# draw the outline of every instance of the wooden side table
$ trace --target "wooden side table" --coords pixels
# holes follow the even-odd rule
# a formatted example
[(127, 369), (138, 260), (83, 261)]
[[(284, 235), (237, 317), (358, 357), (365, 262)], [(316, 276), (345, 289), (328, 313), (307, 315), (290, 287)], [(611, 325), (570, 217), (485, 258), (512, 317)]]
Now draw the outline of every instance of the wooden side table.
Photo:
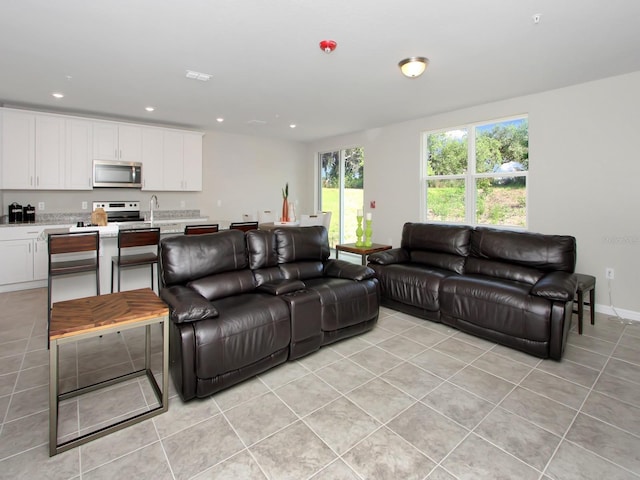
[[(51, 315), (51, 325), (49, 337), (50, 345), (49, 418), (49, 454), (52, 456), (167, 411), (168, 407), (169, 347), (168, 320), (169, 310), (166, 304), (149, 288), (77, 299), (54, 303)], [(59, 365), (58, 361), (60, 345), (67, 343), (142, 326), (146, 326), (145, 343), (145, 368), (118, 377), (60, 394), (59, 389)], [(58, 409), (60, 401), (80, 395), (143, 375), (146, 375), (159, 403), (157, 407), (93, 432), (88, 433), (71, 440), (58, 444)], [(161, 323), (163, 327), (163, 346), (162, 389), (161, 391), (151, 370), (151, 325)]]
[(339, 258), (339, 252), (341, 251), (361, 255), (362, 261), (362, 265), (366, 265), (366, 260), (368, 255), (374, 253), (391, 249), (393, 246), (387, 245), (374, 243), (370, 246), (356, 246), (355, 243), (350, 243), (346, 244), (335, 244), (336, 254), (336, 259)]

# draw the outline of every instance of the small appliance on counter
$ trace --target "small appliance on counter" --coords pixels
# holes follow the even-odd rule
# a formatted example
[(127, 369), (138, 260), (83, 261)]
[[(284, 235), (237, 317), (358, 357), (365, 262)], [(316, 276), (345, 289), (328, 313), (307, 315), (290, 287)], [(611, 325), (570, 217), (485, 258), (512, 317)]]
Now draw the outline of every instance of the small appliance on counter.
[(23, 209), (22, 205), (21, 205), (16, 202), (11, 203), (8, 208), (9, 216), (9, 223), (23, 223)]
[(23, 222), (28, 223), (35, 223), (35, 206), (31, 206), (29, 203), (27, 206), (23, 207)]

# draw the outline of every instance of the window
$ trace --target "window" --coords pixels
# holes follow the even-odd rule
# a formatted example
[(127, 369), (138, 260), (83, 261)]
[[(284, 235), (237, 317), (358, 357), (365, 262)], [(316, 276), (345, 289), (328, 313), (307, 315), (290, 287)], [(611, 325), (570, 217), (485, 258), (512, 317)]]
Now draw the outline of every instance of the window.
[(350, 243), (356, 241), (356, 218), (357, 210), (363, 208), (364, 196), (363, 190), (364, 170), (364, 152), (362, 147), (356, 147), (336, 151), (319, 153), (319, 176), (321, 184), (319, 190), (320, 195), (319, 202), (321, 211), (331, 211), (332, 215), (329, 231), (329, 241), (331, 248), (337, 243)]
[(431, 222), (465, 223), (473, 225), (488, 225), (527, 228), (527, 180), (529, 164), (528, 147), (528, 117), (519, 117), (495, 122), (468, 125), (444, 131), (428, 132), (424, 134), (425, 155), (424, 170), (425, 174), (424, 181), (426, 206), (424, 218)]

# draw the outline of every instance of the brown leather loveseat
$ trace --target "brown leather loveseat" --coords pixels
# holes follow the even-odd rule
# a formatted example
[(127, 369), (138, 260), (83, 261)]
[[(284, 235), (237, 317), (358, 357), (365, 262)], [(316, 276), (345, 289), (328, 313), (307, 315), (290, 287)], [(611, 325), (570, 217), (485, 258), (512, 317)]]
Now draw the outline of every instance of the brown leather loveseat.
[(406, 223), (403, 228), (401, 247), (369, 255), (369, 266), (375, 271), (380, 284), (382, 305), (427, 319), (443, 323), (475, 335), (545, 358), (561, 359), (569, 328), (576, 287), (574, 271), (576, 259), (575, 237), (510, 231), (481, 227), (460, 226), (420, 223)]
[(244, 231), (232, 230), (203, 235), (169, 237), (162, 240), (160, 257), (161, 297), (170, 306), (170, 369), (177, 389), (184, 400), (196, 397), (205, 397), (291, 359), (300, 357), (317, 350), (322, 346), (371, 329), (377, 321), (379, 310), (379, 293), (373, 271), (369, 268), (329, 258), (328, 233), (323, 226)]

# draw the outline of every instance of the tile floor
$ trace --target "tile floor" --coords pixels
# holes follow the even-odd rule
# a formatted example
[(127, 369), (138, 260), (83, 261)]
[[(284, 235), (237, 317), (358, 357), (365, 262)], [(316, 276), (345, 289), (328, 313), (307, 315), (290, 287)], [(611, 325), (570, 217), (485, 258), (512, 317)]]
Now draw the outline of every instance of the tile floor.
[[(49, 459), (48, 454), (47, 353), (45, 340), (46, 289), (0, 294), (0, 478), (113, 479), (373, 479), (640, 479), (640, 324), (627, 325), (599, 314), (595, 326), (587, 325), (583, 337), (572, 331), (563, 362), (541, 360), (438, 325), (383, 308), (377, 328), (368, 333), (324, 348), (300, 360), (290, 362), (209, 398), (183, 403), (172, 389), (169, 412)], [(93, 381), (107, 373), (127, 370), (141, 361), (142, 332), (124, 333), (72, 346), (61, 353), (65, 389)], [(90, 429), (123, 412), (144, 409), (153, 399), (147, 386), (136, 380), (61, 406), (61, 437)]]

